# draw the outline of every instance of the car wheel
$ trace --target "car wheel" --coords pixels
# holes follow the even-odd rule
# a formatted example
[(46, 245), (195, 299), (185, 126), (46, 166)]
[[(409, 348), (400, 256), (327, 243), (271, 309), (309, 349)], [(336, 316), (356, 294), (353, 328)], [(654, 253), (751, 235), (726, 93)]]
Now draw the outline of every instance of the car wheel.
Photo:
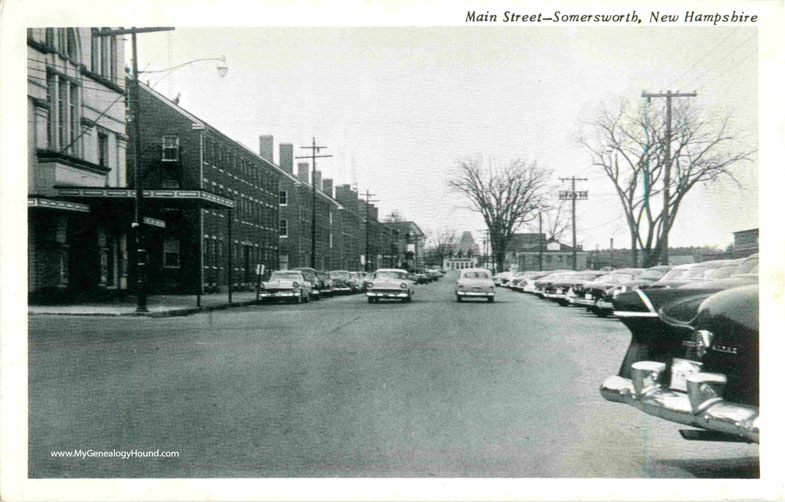
[(409, 296), (403, 299), (404, 304), (405, 303), (410, 303), (412, 301), (412, 297), (410, 296)]
[(495, 297), (488, 297), (488, 301), (489, 303), (493, 303), (495, 299), (493, 298)]
[(460, 295), (456, 295), (456, 301), (458, 302), (462, 302), (462, 297)]
[(374, 298), (370, 297), (368, 297), (368, 303), (370, 304), (374, 303)]
[(603, 310), (597, 309), (595, 312), (596, 315), (601, 318), (605, 318), (609, 316), (610, 314), (610, 312), (606, 310)]

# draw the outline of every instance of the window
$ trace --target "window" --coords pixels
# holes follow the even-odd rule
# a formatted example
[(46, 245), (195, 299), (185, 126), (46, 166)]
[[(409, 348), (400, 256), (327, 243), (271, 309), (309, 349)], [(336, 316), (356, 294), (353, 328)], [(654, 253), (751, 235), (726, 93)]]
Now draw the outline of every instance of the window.
[(284, 219), (283, 219), (281, 220), (280, 221), (280, 229), (279, 231), (280, 237), (287, 237), (288, 235), (288, 221)]
[(175, 136), (164, 136), (162, 142), (162, 161), (174, 162), (179, 161), (179, 137)]
[(65, 55), (74, 60), (77, 60), (78, 55), (77, 52), (77, 46), (75, 30), (71, 28), (66, 30), (66, 38)]
[(92, 29), (91, 48), (91, 71), (95, 73), (99, 73), (100, 55), (99, 50), (99, 46), (101, 38), (97, 36), (98, 30), (94, 28)]
[(113, 35), (112, 37), (108, 37), (110, 41), (110, 48), (109, 46), (110, 53), (109, 55), (110, 63), (109, 73), (108, 77), (113, 80), (117, 75), (117, 50), (116, 39)]
[(163, 268), (180, 268), (180, 244), (179, 240), (173, 237), (169, 237), (164, 240), (163, 247)]
[(279, 202), (281, 206), (287, 206), (288, 204), (288, 195), (287, 191), (280, 191), (280, 198)]
[(79, 127), (78, 86), (66, 79), (56, 74), (50, 74), (47, 78), (47, 94), (51, 110), (47, 127), (49, 149), (65, 151), (67, 146), (67, 153), (74, 155), (76, 141), (79, 135)]
[(99, 132), (98, 135), (98, 164), (101, 166), (108, 166), (108, 138), (107, 134)]

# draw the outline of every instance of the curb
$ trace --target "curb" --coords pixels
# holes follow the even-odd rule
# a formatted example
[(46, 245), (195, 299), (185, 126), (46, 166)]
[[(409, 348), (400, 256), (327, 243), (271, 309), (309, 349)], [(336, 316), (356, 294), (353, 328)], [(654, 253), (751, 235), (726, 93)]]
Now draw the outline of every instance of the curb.
[(166, 310), (143, 313), (131, 312), (39, 312), (32, 310), (28, 310), (28, 316), (69, 316), (92, 317), (141, 317), (158, 318), (183, 317), (198, 313), (209, 312), (262, 304), (262, 300), (247, 300), (245, 301), (198, 307), (177, 308)]

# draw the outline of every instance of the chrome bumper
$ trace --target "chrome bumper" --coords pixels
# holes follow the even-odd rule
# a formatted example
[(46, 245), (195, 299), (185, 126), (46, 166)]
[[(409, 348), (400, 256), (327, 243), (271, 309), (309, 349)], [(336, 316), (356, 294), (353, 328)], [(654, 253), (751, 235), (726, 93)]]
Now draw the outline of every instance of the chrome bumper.
[(456, 295), (461, 296), (487, 297), (494, 297), (496, 293), (489, 291), (466, 291), (456, 290)]
[(407, 292), (401, 291), (403, 292), (379, 291), (369, 291), (365, 292), (367, 297), (392, 298), (406, 298), (411, 295)]
[(594, 300), (588, 300), (584, 298), (575, 298), (575, 303), (579, 305), (591, 307), (596, 305), (595, 304)]
[(665, 388), (658, 381), (666, 364), (649, 361), (640, 361), (632, 365), (632, 379), (615, 376), (608, 377), (601, 385), (600, 392), (606, 400), (631, 405), (650, 415), (681, 424), (704, 429), (738, 436), (755, 443), (759, 443), (759, 407), (726, 402), (721, 397), (725, 376), (709, 373), (696, 373), (687, 377), (687, 393)]
[(600, 309), (607, 310), (614, 310), (614, 307), (612, 303), (602, 300), (598, 300), (596, 304), (596, 307)]

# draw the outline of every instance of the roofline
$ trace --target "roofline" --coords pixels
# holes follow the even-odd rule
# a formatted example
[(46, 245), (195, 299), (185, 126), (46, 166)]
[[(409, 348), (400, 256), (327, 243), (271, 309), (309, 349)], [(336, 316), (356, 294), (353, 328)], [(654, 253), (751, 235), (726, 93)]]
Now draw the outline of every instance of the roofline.
[[(170, 107), (190, 120), (212, 130), (214, 132), (243, 149), (248, 153), (278, 172), (281, 175), (288, 178), (296, 184), (304, 186), (311, 187), (311, 185), (290, 174), (271, 161), (258, 154), (242, 143), (228, 136), (212, 125), (194, 115), (149, 86), (140, 81), (140, 88), (143, 88), (153, 96), (166, 104)], [(329, 196), (320, 190), (315, 191), (321, 195), (340, 209), (345, 208), (333, 198)]]

